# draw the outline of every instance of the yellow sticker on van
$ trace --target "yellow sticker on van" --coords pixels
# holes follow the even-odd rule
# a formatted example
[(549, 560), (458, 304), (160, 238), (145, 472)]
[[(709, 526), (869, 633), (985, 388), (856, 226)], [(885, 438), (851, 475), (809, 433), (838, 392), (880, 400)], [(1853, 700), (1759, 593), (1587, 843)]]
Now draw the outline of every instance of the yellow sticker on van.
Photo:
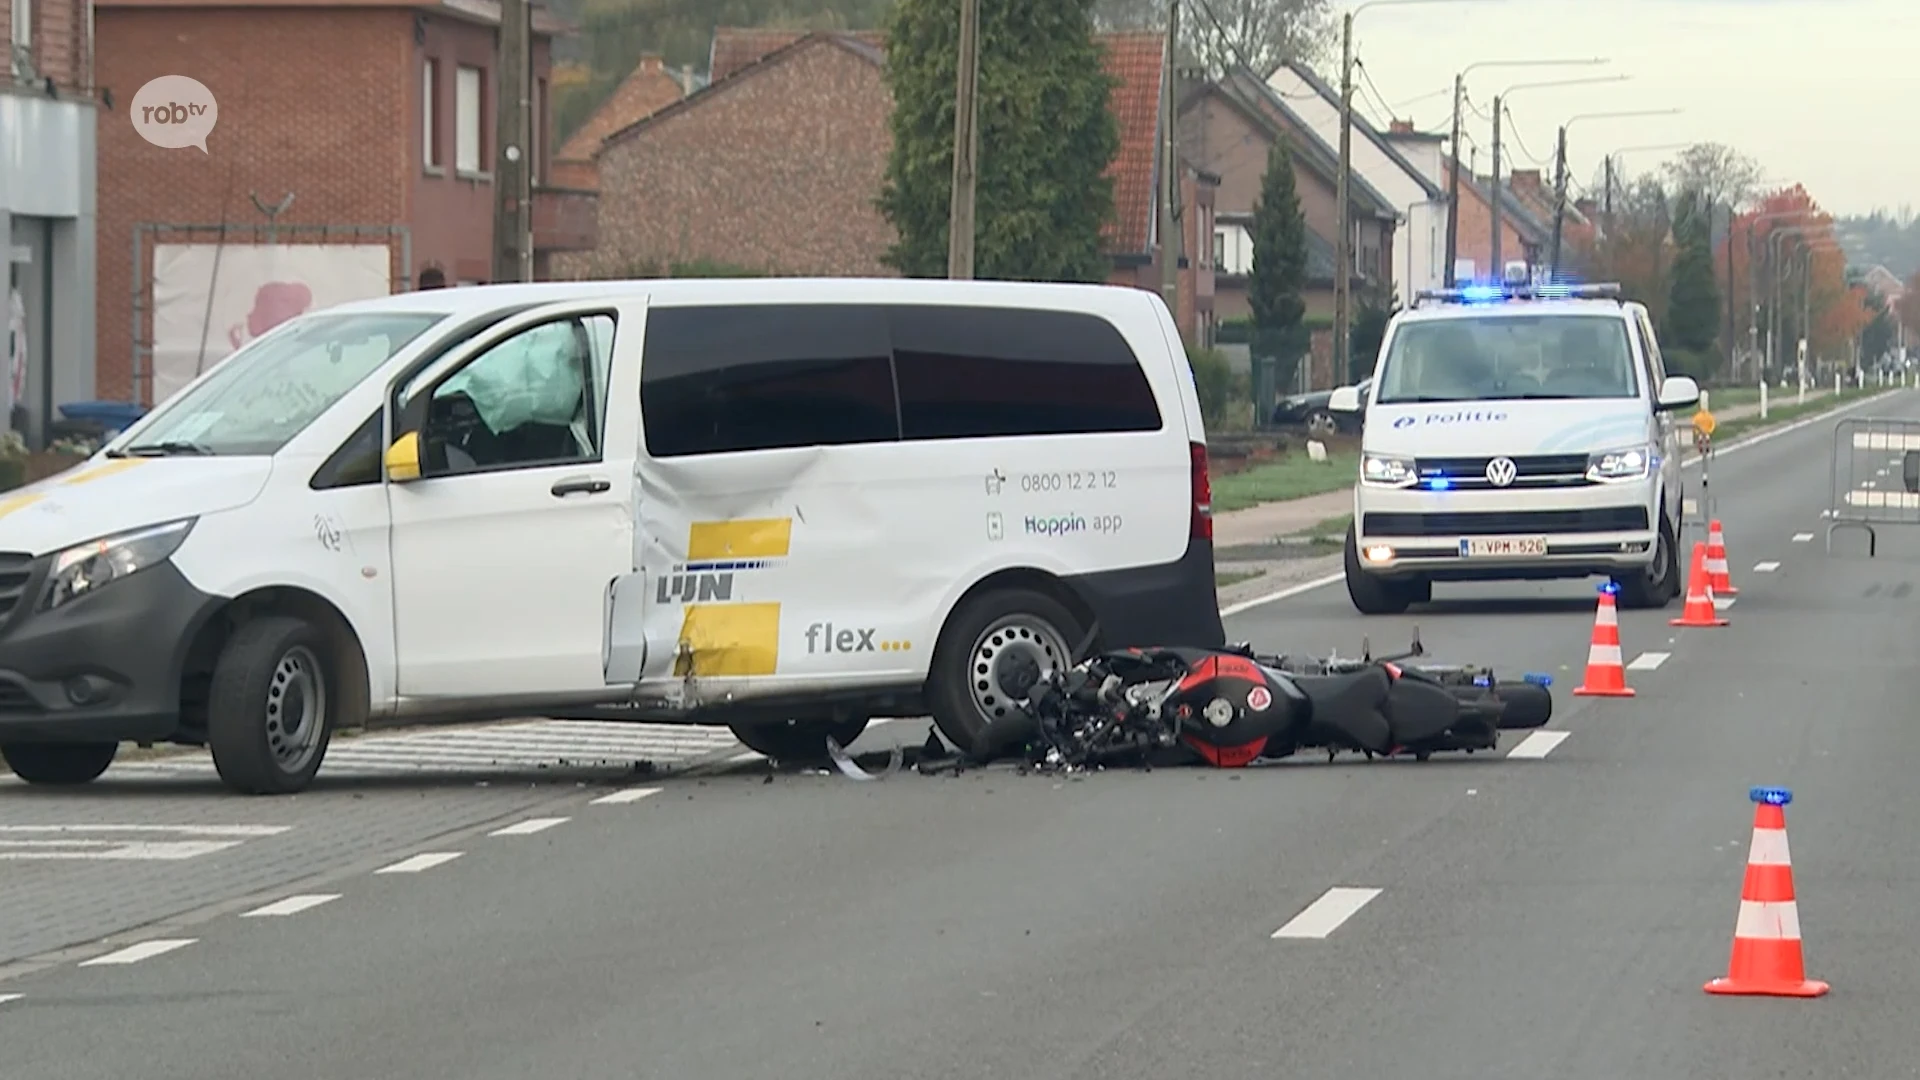
[(685, 608), (680, 640), (687, 650), (675, 660), (676, 677), (749, 677), (774, 675), (777, 670), (781, 605), (777, 603), (723, 604), (691, 604)]
[(93, 468), (83, 470), (62, 481), (62, 486), (71, 486), (90, 482), (118, 474), (145, 465), (146, 461), (142, 459), (122, 459), (108, 462)]
[(0, 501), (0, 517), (4, 517), (17, 511), (39, 502), (47, 497), (43, 494), (17, 495)]
[(689, 529), (687, 559), (692, 562), (734, 559), (781, 558), (789, 555), (792, 530), (792, 518), (771, 518), (725, 521), (693, 522)]

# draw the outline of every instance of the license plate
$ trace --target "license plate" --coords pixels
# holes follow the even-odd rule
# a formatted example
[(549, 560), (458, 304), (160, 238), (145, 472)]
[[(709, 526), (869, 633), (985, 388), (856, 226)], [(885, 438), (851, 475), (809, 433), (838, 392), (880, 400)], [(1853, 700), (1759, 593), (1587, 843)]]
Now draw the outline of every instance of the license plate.
[(1463, 538), (1460, 542), (1460, 555), (1468, 557), (1543, 556), (1547, 554), (1547, 539), (1543, 536), (1526, 537)]

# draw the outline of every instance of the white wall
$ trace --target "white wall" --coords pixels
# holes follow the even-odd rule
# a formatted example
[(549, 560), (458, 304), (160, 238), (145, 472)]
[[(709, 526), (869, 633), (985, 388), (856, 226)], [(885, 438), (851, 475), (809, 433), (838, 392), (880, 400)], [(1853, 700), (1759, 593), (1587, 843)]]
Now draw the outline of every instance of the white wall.
[[(1361, 121), (1356, 117), (1351, 143), (1353, 171), (1394, 204), (1396, 213), (1404, 215), (1417, 203), (1410, 224), (1395, 230), (1393, 272), (1402, 306), (1410, 306), (1416, 290), (1441, 287), (1443, 280), (1444, 244), (1437, 254), (1429, 242), (1435, 227), (1430, 219), (1437, 214), (1444, 230), (1446, 206), (1425, 206), (1429, 196), (1422, 184), (1357, 129)], [(1282, 65), (1268, 83), (1328, 145), (1338, 148), (1340, 131), (1340, 109), (1289, 68)], [(1413, 276), (1408, 279), (1409, 256), (1412, 260)]]

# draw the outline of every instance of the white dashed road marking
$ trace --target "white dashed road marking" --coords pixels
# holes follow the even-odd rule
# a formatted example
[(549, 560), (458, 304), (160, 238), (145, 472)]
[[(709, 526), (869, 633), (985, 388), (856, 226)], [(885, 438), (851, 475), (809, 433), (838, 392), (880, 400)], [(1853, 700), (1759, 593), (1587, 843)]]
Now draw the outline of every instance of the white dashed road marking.
[(590, 805), (615, 805), (636, 802), (644, 798), (657, 794), (661, 789), (657, 788), (629, 788), (606, 795), (591, 801)]
[(1271, 935), (1271, 939), (1325, 939), (1383, 892), (1378, 888), (1335, 887), (1329, 890)]
[(5, 1004), (12, 1001), (20, 1000), (23, 995), (15, 993), (0, 994), (0, 1004)]
[(117, 966), (134, 964), (193, 944), (199, 939), (156, 939), (139, 943), (113, 952), (81, 962), (78, 966)]
[(245, 913), (242, 918), (288, 916), (303, 912), (340, 898), (341, 894), (311, 894), (291, 896)]
[(460, 857), (462, 852), (431, 852), (416, 855), (375, 872), (379, 874), (404, 873), (418, 873), (450, 862)]
[(1811, 542), (1814, 538), (1813, 533), (1798, 533), (1793, 535), (1792, 542), (1799, 543), (1806, 543)]
[(1670, 657), (1670, 653), (1658, 652), (1644, 652), (1627, 665), (1627, 670), (1636, 670), (1649, 671), (1656, 670)]
[(1765, 561), (1754, 564), (1754, 572), (1763, 573), (1769, 573), (1777, 571), (1781, 564), (1776, 561)]
[[(289, 826), (228, 825), (79, 824), (51, 825), (0, 825), (0, 860), (174, 861), (193, 858), (239, 846), (248, 839), (275, 836), (291, 831)], [(193, 839), (156, 839), (169, 835)]]
[(552, 817), (530, 819), (493, 831), (487, 835), (494, 837), (530, 835), (544, 831), (571, 820), (566, 817)]
[(1564, 731), (1536, 730), (1530, 734), (1505, 755), (1508, 759), (1543, 759), (1568, 738), (1570, 733)]

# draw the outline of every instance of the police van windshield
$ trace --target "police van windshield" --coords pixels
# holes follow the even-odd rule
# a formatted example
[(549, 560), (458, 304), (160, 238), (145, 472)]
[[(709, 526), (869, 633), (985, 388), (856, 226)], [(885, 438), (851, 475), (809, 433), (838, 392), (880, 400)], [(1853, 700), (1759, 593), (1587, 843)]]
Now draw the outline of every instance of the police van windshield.
[(1402, 323), (1394, 332), (1376, 389), (1375, 404), (1532, 399), (1612, 399), (1637, 397), (1639, 387), (1624, 320), (1617, 315), (1489, 315)]
[(168, 401), (130, 438), (109, 452), (109, 456), (272, 455), (405, 346), (447, 316), (436, 313), (315, 314), (293, 320), (264, 335), (220, 363), (211, 376)]

